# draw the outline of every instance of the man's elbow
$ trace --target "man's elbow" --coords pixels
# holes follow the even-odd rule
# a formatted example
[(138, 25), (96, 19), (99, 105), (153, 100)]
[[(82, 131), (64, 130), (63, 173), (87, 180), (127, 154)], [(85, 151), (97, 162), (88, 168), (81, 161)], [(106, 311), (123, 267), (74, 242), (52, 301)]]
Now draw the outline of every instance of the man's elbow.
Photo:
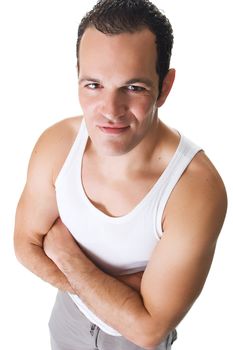
[(24, 242), (20, 236), (19, 232), (15, 230), (14, 235), (13, 243), (15, 255), (18, 261), (21, 263), (22, 257), (25, 253), (24, 245), (25, 246)]
[(15, 230), (14, 234), (14, 238), (13, 242), (15, 255), (18, 261), (23, 265), (28, 268), (29, 268), (33, 256), (36, 254), (37, 250), (42, 248), (41, 244), (37, 244), (30, 239), (28, 235), (22, 233), (22, 232)]
[(14, 235), (14, 240), (13, 245), (14, 243), (14, 249), (15, 255), (17, 259), (21, 264), (25, 266), (25, 263), (28, 257), (28, 253), (30, 249), (30, 243), (23, 239), (16, 231)]
[(133, 342), (138, 346), (144, 349), (149, 350), (154, 350), (158, 346), (165, 340), (169, 333), (169, 330), (161, 325), (160, 322), (157, 322), (150, 317), (150, 319), (144, 320), (138, 320), (137, 324), (135, 327), (135, 334), (134, 332), (135, 337)]
[(155, 332), (156, 333), (150, 336), (146, 335), (141, 335), (137, 342), (137, 345), (142, 348), (148, 350), (153, 350), (162, 343), (163, 339), (155, 334), (157, 333)]

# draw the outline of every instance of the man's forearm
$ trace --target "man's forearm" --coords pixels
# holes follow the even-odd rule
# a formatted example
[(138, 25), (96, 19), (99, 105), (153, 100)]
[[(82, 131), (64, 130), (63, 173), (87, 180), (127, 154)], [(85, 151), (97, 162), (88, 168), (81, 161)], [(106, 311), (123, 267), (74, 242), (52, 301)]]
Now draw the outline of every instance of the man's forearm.
[(73, 293), (74, 292), (69, 282), (64, 274), (60, 271), (56, 265), (52, 260), (48, 258), (44, 252), (43, 248), (37, 245), (29, 243), (25, 243), (14, 249), (18, 260), (28, 269), (42, 279), (57, 288), (61, 290), (66, 291)]
[(98, 317), (118, 331), (125, 337), (139, 346), (143, 346), (146, 342), (144, 339), (148, 326), (151, 322), (151, 317), (145, 308), (140, 293), (129, 287), (115, 278), (103, 272), (99, 269), (80, 251), (79, 256), (75, 257), (68, 256), (62, 258), (57, 262), (58, 266), (66, 276), (70, 283), (74, 291), (82, 300)]
[(138, 292), (140, 293), (141, 280), (142, 278), (143, 272), (139, 272), (130, 274), (122, 275), (111, 275), (115, 278), (121, 282), (125, 283), (128, 286), (132, 288)]
[[(58, 267), (66, 276), (74, 291), (93, 312), (101, 319), (118, 331), (129, 340), (141, 347), (147, 349), (154, 349), (155, 345), (161, 343), (159, 333), (154, 331), (158, 328), (152, 317), (145, 308), (141, 294), (134, 288), (137, 283), (132, 287), (100, 270), (85, 254), (75, 240), (65, 225), (58, 219), (44, 239), (44, 250), (48, 257), (53, 260)], [(129, 282), (127, 277), (126, 282)]]

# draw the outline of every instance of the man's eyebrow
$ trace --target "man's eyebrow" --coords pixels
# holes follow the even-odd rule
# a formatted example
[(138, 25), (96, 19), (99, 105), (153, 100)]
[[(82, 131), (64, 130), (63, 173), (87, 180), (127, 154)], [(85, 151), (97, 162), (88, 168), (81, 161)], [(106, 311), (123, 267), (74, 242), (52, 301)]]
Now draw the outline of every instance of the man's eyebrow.
[(85, 76), (80, 79), (79, 80), (79, 84), (80, 84), (85, 81), (89, 81), (99, 83), (100, 83), (102, 82), (98, 79), (87, 76)]
[(127, 81), (124, 83), (128, 85), (138, 83), (142, 83), (148, 86), (149, 87), (153, 87), (154, 85), (153, 81), (147, 78), (139, 77), (138, 78), (134, 78)]
[[(124, 83), (122, 84), (129, 85), (137, 83), (142, 83), (151, 88), (151, 87), (155, 86), (154, 85), (153, 81), (147, 78), (141, 77), (131, 79), (127, 81)], [(103, 83), (101, 81), (101, 80), (87, 76), (83, 76), (79, 81), (79, 85), (80, 84), (85, 81), (95, 82), (99, 84)]]

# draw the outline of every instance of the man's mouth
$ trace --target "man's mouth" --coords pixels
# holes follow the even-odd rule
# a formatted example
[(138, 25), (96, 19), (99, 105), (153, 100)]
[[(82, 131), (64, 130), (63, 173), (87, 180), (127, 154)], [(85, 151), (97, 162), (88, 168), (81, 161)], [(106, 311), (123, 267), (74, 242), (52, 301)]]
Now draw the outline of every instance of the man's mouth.
[(99, 126), (99, 128), (103, 133), (110, 134), (120, 134), (125, 132), (131, 127), (127, 126), (113, 125), (111, 126)]

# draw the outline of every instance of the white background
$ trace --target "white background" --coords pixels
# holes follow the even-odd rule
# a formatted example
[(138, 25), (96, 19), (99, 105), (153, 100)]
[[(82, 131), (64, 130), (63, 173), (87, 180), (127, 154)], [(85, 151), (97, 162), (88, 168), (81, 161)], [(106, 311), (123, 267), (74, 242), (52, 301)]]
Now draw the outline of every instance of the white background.
[[(0, 159), (1, 163), (0, 182), (0, 306), (0, 349), (45, 350), (49, 349), (49, 338), (47, 324), (56, 291), (22, 267), (15, 259), (12, 245), (15, 207), (24, 184), (28, 160), (33, 146), (43, 130), (60, 119), (80, 114), (77, 96), (77, 85), (75, 47), (78, 24), (85, 12), (93, 6), (95, 1), (86, 0), (83, 5), (77, 0), (33, 0), (0, 0)], [(232, 280), (232, 191), (231, 180), (233, 176), (231, 150), (233, 146), (231, 120), (233, 115), (232, 104), (232, 38), (233, 28), (229, 1), (210, 1), (161, 0), (156, 2), (157, 6), (164, 11), (173, 25), (175, 37), (172, 65), (177, 71), (176, 81), (172, 92), (164, 107), (160, 111), (160, 117), (164, 122), (177, 129), (203, 147), (221, 174), (228, 190), (229, 202), (228, 214), (220, 236), (213, 265), (202, 294), (178, 328), (179, 338), (172, 349), (177, 350), (227, 349), (232, 347), (232, 297), (233, 293)]]

